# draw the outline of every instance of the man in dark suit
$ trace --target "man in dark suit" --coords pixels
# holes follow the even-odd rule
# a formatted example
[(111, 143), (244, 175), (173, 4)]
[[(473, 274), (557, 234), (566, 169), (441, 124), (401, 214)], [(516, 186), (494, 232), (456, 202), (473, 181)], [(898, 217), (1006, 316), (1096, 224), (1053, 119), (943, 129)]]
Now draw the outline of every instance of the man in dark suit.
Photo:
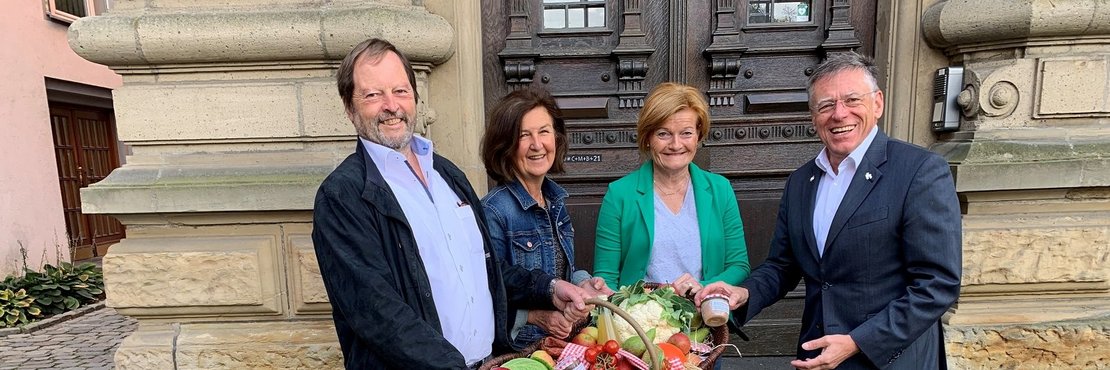
[(813, 123), (825, 147), (816, 157), (791, 174), (786, 183), (769, 256), (739, 287), (718, 283), (707, 285), (695, 297), (697, 302), (711, 293), (728, 295), (734, 319), (746, 322), (805, 280), (806, 296), (796, 359), (790, 365), (803, 369), (934, 369), (946, 367), (940, 318), (958, 297), (961, 273), (961, 213), (948, 163), (940, 156), (919, 147), (887, 137), (876, 125), (883, 112), (883, 93), (876, 84), (874, 64), (865, 58), (853, 53), (832, 56), (812, 74), (808, 88)]
[(355, 46), (337, 70), (337, 88), (359, 137), (355, 150), (322, 183), (315, 198), (312, 240), (329, 299), (346, 369), (474, 369), (492, 354), (510, 350), (510, 325), (517, 320), (508, 306), (542, 309), (558, 308), (573, 321), (585, 317), (589, 308), (582, 302), (589, 295), (578, 287), (537, 270), (529, 271), (499, 262), (492, 254), (480, 202), (460, 168), (434, 152), (432, 141), (413, 135), (416, 112), (415, 74), (408, 60), (387, 41), (372, 38)]

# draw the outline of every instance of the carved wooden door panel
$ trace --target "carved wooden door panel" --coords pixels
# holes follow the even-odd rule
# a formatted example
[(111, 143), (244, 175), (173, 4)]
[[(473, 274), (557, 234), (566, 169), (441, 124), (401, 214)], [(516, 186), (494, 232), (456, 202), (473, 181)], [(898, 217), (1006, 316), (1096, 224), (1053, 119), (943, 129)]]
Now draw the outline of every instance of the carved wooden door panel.
[(101, 180), (120, 165), (117, 152), (115, 126), (112, 120), (112, 111), (98, 108), (72, 106), (50, 103), (50, 113), (61, 192), (70, 251), (74, 261), (103, 256), (108, 247), (126, 236), (124, 227), (118, 220), (108, 215), (84, 214), (81, 209), (80, 189)]
[[(857, 50), (871, 55), (875, 14), (875, 0), (701, 0), (675, 1), (621, 0), (482, 0), (486, 111), (506, 93), (527, 85), (543, 86), (555, 95), (567, 118), (570, 148), (566, 161), (567, 174), (552, 177), (571, 193), (568, 203), (576, 231), (576, 265), (591, 271), (597, 211), (608, 184), (642, 164), (635, 142), (635, 120), (649, 90), (660, 82), (673, 81), (693, 85), (707, 94), (712, 122), (710, 132), (694, 161), (701, 167), (728, 177), (736, 190), (753, 268), (766, 258), (785, 178), (791, 171), (815, 156), (822, 147), (811, 124), (807, 106), (806, 82), (814, 67), (829, 53)], [(753, 341), (738, 343), (745, 355), (794, 354), (803, 303), (798, 289), (744, 328)]]

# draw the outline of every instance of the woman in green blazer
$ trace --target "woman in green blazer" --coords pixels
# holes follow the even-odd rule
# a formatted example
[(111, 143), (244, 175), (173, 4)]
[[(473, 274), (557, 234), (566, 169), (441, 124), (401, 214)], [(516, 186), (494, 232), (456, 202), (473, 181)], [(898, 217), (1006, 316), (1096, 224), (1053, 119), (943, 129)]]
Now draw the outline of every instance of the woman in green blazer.
[(709, 282), (721, 281), (736, 285), (748, 276), (750, 270), (740, 213), (732, 186), (723, 176), (704, 171), (692, 163), (700, 142), (707, 136), (709, 125), (708, 108), (701, 92), (689, 86), (665, 82), (655, 88), (648, 97), (638, 119), (637, 140), (641, 154), (648, 159), (640, 168), (610, 184), (599, 211), (595, 247), (594, 276), (603, 278), (614, 290), (642, 279), (649, 282), (672, 284), (679, 294), (693, 294)]

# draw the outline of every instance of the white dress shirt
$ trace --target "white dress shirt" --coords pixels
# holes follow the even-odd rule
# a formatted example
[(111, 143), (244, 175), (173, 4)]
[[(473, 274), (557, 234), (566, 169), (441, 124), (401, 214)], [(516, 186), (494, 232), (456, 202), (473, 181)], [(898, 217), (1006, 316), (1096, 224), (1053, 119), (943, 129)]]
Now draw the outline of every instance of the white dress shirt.
[(880, 128), (873, 126), (871, 132), (860, 145), (847, 156), (839, 165), (835, 174), (832, 170), (832, 166), (828, 158), (827, 148), (822, 149), (815, 160), (816, 164), (824, 173), (819, 182), (813, 217), (813, 226), (819, 255), (823, 256), (827, 238), (832, 221), (846, 193), (859, 165)]
[(399, 152), (361, 138), (360, 140), (397, 199), (413, 232), (430, 286), (445, 339), (462, 353), (468, 365), (474, 365), (491, 354), (494, 337), (494, 321), (493, 306), (484, 257), (484, 245), (472, 208), (476, 206), (462, 201), (433, 167), (432, 142), (415, 135), (410, 144), (428, 184), (424, 186), (415, 175), (414, 168), (409, 166), (404, 155)]

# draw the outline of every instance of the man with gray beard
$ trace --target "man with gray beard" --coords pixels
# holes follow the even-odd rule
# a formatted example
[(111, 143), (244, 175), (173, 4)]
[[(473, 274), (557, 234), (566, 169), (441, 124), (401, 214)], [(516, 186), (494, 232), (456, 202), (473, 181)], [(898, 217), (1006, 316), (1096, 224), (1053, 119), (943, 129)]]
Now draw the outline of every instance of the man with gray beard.
[(372, 38), (359, 44), (345, 57), (337, 72), (337, 88), (359, 137), (355, 153), (347, 157), (322, 183), (315, 198), (313, 241), (347, 369), (394, 368), (443, 369), (475, 368), (492, 355), (509, 351), (509, 335), (516, 308), (559, 309), (572, 320), (584, 319), (589, 307), (582, 302), (589, 295), (577, 286), (544, 273), (500, 263), (492, 254), (479, 200), (464, 174), (453, 163), (434, 153), (432, 141), (413, 135), (416, 112), (415, 74), (408, 60), (387, 41)]

